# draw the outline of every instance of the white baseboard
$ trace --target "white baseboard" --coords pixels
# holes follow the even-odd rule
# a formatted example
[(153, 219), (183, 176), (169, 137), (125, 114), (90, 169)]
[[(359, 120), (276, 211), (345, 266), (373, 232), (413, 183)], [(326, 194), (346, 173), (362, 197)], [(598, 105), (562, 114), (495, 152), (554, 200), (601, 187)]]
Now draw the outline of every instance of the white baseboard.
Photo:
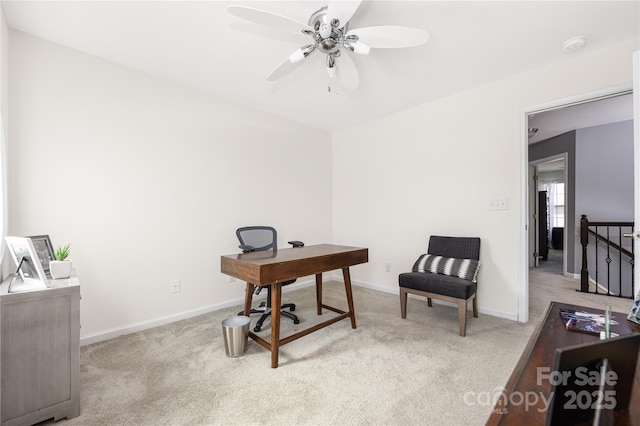
[[(223, 309), (236, 306), (242, 306), (244, 302), (244, 297), (217, 304), (211, 305), (200, 308), (139, 323), (120, 328), (116, 328), (88, 336), (81, 337), (79, 345), (83, 346), (115, 338), (120, 336), (138, 332), (186, 319)], [(283, 287), (283, 294), (303, 287), (307, 287), (315, 284), (315, 279), (307, 279), (299, 280), (293, 288)], [(266, 291), (255, 298), (258, 300), (266, 297)]]
[(149, 321), (143, 322), (120, 328), (116, 328), (103, 332), (88, 336), (83, 337), (79, 340), (81, 346), (87, 345), (115, 338), (124, 335), (131, 334), (193, 317), (205, 314), (214, 311), (242, 304), (244, 299), (232, 300), (221, 304), (211, 305), (193, 310), (184, 312), (177, 314), (159, 318)]
[[(352, 284), (362, 287), (390, 294), (394, 294), (399, 296), (399, 287), (393, 288), (385, 287), (357, 280), (352, 280)], [(513, 313), (489, 309), (478, 306), (478, 313), (494, 316), (511, 320), (517, 321), (518, 317), (517, 313)], [(457, 308), (456, 304), (436, 299), (432, 299), (434, 303), (450, 306)], [(343, 282), (342, 276), (334, 276), (334, 280)], [(409, 294), (408, 297), (412, 298), (421, 299), (420, 296)], [(398, 300), (398, 312), (400, 315), (400, 310), (399, 299)]]
[[(142, 331), (219, 310), (241, 305), (244, 303), (244, 298), (239, 298), (222, 303), (207, 306), (200, 308), (139, 323), (134, 324), (124, 327), (116, 328), (92, 335), (80, 338), (80, 345), (83, 346)], [(356, 280), (352, 280), (353, 285), (389, 294), (394, 294), (399, 296), (399, 288), (391, 288)], [(478, 306), (479, 313), (517, 321), (517, 314), (499, 311), (483, 308)], [(316, 284), (314, 277), (306, 277), (297, 282), (295, 286), (282, 288), (284, 293), (297, 290), (302, 287), (308, 287)], [(330, 275), (326, 273), (323, 277), (323, 282), (334, 281), (344, 282), (341, 274)], [(455, 304), (435, 299), (433, 299), (435, 303), (451, 306), (458, 308)], [(400, 314), (399, 298), (398, 300), (398, 316)], [(409, 295), (412, 298), (419, 298), (419, 296)], [(266, 291), (264, 297), (262, 294), (257, 298), (266, 297)]]

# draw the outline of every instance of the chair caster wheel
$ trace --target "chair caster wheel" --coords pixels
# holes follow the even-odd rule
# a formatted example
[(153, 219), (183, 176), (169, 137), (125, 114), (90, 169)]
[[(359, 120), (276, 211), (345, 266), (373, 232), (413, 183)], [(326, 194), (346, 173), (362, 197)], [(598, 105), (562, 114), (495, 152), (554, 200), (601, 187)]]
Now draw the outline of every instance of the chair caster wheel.
[(293, 320), (294, 324), (298, 324), (301, 322), (298, 320), (294, 320), (294, 322)]

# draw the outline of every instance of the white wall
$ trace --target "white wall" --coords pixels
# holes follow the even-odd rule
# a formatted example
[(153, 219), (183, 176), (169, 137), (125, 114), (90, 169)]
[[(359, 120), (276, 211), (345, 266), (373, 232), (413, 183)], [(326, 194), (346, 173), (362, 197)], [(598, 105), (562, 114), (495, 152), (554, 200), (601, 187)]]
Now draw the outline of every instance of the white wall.
[[(478, 299), (480, 311), (517, 319), (519, 289), (527, 275), (521, 271), (525, 232), (521, 222), (526, 216), (524, 182), (526, 175), (525, 129), (521, 128), (523, 111), (536, 105), (632, 82), (631, 53), (638, 48), (638, 40), (630, 40), (609, 48), (569, 57), (563, 62), (419, 106), (376, 121), (335, 133), (333, 155), (333, 238), (335, 242), (367, 246), (370, 250), (370, 262), (351, 271), (353, 281), (394, 293), (398, 291), (397, 274), (408, 271), (418, 255), (425, 252), (429, 235), (478, 236), (482, 238)], [(488, 211), (488, 200), (499, 197), (508, 199), (508, 211)], [(385, 272), (385, 263), (391, 263), (391, 272)]]
[[(71, 242), (71, 256), (82, 284), (82, 338), (87, 338), (189, 312), (241, 303), (245, 290), (242, 282), (229, 283), (219, 271), (219, 255), (238, 252), (235, 228), (246, 225), (267, 224), (278, 228), (281, 247), (294, 238), (310, 244), (331, 241), (331, 135), (256, 111), (216, 99), (151, 76), (12, 30), (10, 36), (9, 218), (11, 235), (49, 234), (55, 246)], [(169, 281), (180, 278), (183, 292), (170, 295)]]
[[(631, 52), (639, 47), (635, 39), (607, 49), (580, 55), (528, 73), (431, 102), (376, 121), (328, 135), (254, 110), (226, 103), (136, 71), (11, 30), (9, 154), (10, 182), (10, 233), (17, 235), (49, 234), (56, 245), (68, 242), (83, 285), (82, 318), (84, 338), (206, 308), (240, 303), (243, 291), (241, 283), (229, 283), (219, 272), (219, 255), (237, 251), (233, 229), (249, 223), (272, 224), (280, 230), (280, 245), (293, 238), (309, 243), (330, 242), (370, 247), (370, 262), (352, 269), (354, 283), (397, 293), (397, 274), (409, 270), (431, 234), (476, 235), (482, 238), (479, 302), (481, 311), (512, 318), (517, 318), (523, 225), (526, 209), (522, 190), (526, 163), (524, 129), (520, 128), (524, 110), (535, 105), (631, 82)], [(489, 198), (508, 198), (508, 211), (488, 211)], [(169, 294), (169, 280), (182, 279), (183, 292), (176, 295)], [(257, 168), (258, 178), (244, 174)], [(52, 192), (53, 187), (65, 190), (60, 195)], [(385, 263), (391, 263), (391, 272), (385, 272)]]

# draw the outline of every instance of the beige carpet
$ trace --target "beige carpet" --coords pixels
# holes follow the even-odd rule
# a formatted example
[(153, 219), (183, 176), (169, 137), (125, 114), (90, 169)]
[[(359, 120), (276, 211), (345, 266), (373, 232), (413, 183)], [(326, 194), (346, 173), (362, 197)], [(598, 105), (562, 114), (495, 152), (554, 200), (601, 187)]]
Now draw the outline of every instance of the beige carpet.
[(549, 261), (540, 261), (540, 267), (530, 269), (530, 318), (532, 322), (537, 322), (546, 309), (549, 302), (553, 300), (568, 303), (602, 309), (608, 305), (612, 306), (613, 311), (627, 313), (631, 310), (633, 300), (627, 299), (582, 293), (575, 290), (580, 288), (579, 280), (559, 275), (562, 269), (562, 250), (549, 249)]
[[(494, 406), (488, 399), (508, 378), (536, 323), (523, 324), (486, 315), (469, 319), (466, 338), (458, 336), (457, 309), (439, 304), (429, 309), (423, 300), (409, 299), (407, 320), (400, 319), (398, 296), (354, 287), (357, 329), (351, 329), (349, 321), (344, 320), (282, 347), (279, 368), (271, 370), (269, 352), (249, 339), (247, 354), (238, 358), (226, 358), (221, 330), (222, 320), (236, 313), (239, 308), (224, 310), (142, 332), (83, 347), (81, 353), (81, 416), (62, 423), (72, 425), (476, 425), (484, 424)], [(574, 292), (577, 281), (539, 271), (532, 271), (532, 316), (536, 322), (550, 298), (601, 307), (611, 298), (584, 295)], [(285, 294), (286, 300), (297, 303), (301, 323), (298, 327), (283, 317), (283, 337), (316, 321), (314, 287), (307, 287)], [(325, 284), (325, 301), (334, 306), (345, 308), (343, 284), (338, 283)], [(614, 310), (627, 311), (631, 304), (629, 300), (615, 300)], [(261, 334), (268, 336), (270, 328), (267, 323)]]

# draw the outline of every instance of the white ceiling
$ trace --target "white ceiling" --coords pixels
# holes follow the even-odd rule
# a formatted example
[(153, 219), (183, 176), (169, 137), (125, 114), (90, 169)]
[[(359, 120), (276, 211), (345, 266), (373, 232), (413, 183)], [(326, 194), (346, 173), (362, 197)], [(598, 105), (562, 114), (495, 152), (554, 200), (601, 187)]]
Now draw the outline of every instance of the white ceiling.
[[(426, 45), (405, 49), (372, 49), (369, 56), (351, 55), (360, 73), (360, 88), (352, 93), (337, 87), (329, 94), (323, 54), (315, 53), (289, 75), (276, 82), (268, 82), (265, 77), (296, 48), (309, 43), (308, 36), (287, 33), (242, 20), (226, 12), (227, 5), (240, 4), (275, 12), (303, 22), (328, 1), (11, 1), (3, 0), (3, 5), (10, 28), (35, 35), (213, 95), (217, 97), (265, 111), (323, 130), (332, 131), (390, 114), (425, 102), (592, 51), (640, 36), (640, 2), (636, 1), (424, 1), (364, 1), (350, 22), (350, 29), (379, 25), (400, 25), (426, 29), (431, 37)], [(587, 47), (573, 53), (565, 53), (561, 47), (564, 41), (579, 34), (587, 37)]]

